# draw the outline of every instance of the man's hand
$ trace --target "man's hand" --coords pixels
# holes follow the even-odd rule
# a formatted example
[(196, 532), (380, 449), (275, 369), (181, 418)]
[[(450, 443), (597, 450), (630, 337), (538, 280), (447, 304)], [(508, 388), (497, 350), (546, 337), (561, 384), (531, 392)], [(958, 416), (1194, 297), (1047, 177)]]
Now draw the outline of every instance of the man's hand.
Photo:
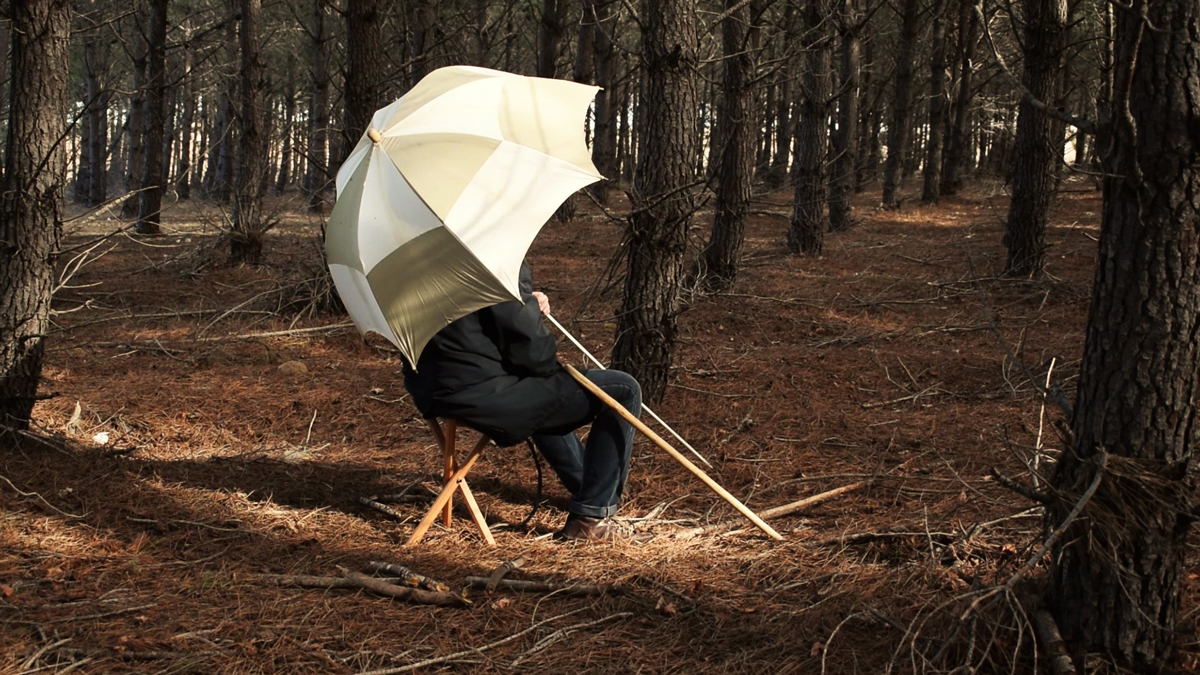
[(550, 316), (550, 303), (548, 297), (543, 293), (535, 291), (532, 294), (537, 301), (540, 310), (543, 315)]

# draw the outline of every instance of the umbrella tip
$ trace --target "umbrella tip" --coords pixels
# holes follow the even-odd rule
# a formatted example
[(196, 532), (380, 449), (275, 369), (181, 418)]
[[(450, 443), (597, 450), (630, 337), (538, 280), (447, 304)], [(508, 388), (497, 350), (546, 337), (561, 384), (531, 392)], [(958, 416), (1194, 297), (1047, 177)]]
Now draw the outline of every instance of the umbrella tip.
[(377, 144), (381, 142), (381, 136), (379, 132), (375, 129), (369, 127), (366, 133), (373, 143)]

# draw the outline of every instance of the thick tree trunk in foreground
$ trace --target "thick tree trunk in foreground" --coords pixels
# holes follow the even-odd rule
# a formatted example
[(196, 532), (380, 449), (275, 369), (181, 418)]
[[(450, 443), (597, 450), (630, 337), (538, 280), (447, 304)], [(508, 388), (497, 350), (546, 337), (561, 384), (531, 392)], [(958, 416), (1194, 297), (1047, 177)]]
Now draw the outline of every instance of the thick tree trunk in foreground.
[(46, 333), (50, 331), (49, 314), (55, 262), (61, 230), (61, 207), (66, 157), (60, 142), (66, 131), (66, 107), (71, 3), (67, 0), (27, 0), (12, 4), (12, 93), (4, 186), (0, 194), (0, 426), (27, 428), (36, 396), (42, 368)]
[(753, 106), (754, 87), (751, 79), (754, 68), (754, 52), (751, 47), (757, 27), (751, 26), (752, 16), (758, 8), (741, 0), (726, 0), (726, 11), (734, 10), (722, 23), (724, 53), (723, 94), (715, 135), (717, 192), (711, 236), (700, 257), (697, 278), (707, 290), (723, 290), (731, 287), (736, 279), (749, 205), (755, 155), (754, 137), (750, 122), (755, 118)]
[(799, 110), (800, 122), (796, 146), (796, 159), (794, 204), (787, 240), (787, 249), (794, 254), (818, 255), (822, 252), (824, 235), (829, 226), (829, 220), (826, 214), (827, 188), (825, 177), (825, 168), (829, 131), (827, 121), (830, 92), (830, 47), (825, 26), (829, 20), (828, 0), (808, 0), (803, 11), (807, 51), (806, 67)]
[(697, 153), (696, 72), (698, 61), (696, 10), (691, 0), (643, 0), (641, 16), (647, 25), (642, 39), (643, 73), (649, 95), (642, 98), (637, 119), (640, 126), (637, 175), (634, 186), (634, 212), (629, 221), (628, 267), (613, 356), (614, 366), (636, 376), (648, 401), (658, 401), (665, 392), (676, 336), (687, 231), (694, 207), (690, 187), (695, 180), (695, 158)]
[(1099, 258), (1072, 428), (1075, 441), (1059, 462), (1054, 478), (1054, 492), (1065, 497), (1046, 513), (1047, 528), (1058, 527), (1094, 477), (1102, 450), (1108, 459), (1093, 497), (1053, 549), (1049, 601), (1065, 638), (1082, 650), (1109, 652), (1119, 664), (1138, 672), (1163, 672), (1177, 638), (1180, 580), (1184, 567), (1196, 488), (1191, 466), (1200, 437), (1196, 406), (1200, 393), (1200, 171), (1200, 5), (1192, 0), (1134, 0), (1132, 8), (1116, 10), (1116, 81), (1128, 84), (1116, 93), (1118, 111), (1126, 99), (1130, 117), (1116, 116), (1100, 146), (1112, 149), (1105, 162), (1106, 179)]
[(145, 154), (137, 224), (136, 229), (139, 234), (160, 234), (160, 215), (164, 185), (164, 134), (166, 122), (166, 35), (168, 0), (153, 0), (149, 3), (148, 68), (149, 90), (146, 103)]
[(882, 193), (882, 206), (886, 209), (895, 209), (900, 207), (899, 191), (902, 166), (908, 146), (908, 135), (911, 124), (912, 110), (911, 94), (915, 45), (919, 27), (919, 5), (917, 0), (904, 0), (901, 27), (896, 57), (896, 68), (894, 78), (894, 93), (887, 133), (887, 155), (885, 163)]
[[(1004, 241), (1008, 251), (1006, 273), (1015, 276), (1039, 276), (1043, 270), (1045, 262), (1045, 231), (1054, 191), (1054, 167), (1061, 159), (1063, 135), (1053, 133), (1058, 126), (1051, 117), (1036, 109), (1032, 103), (1023, 99), (1019, 106), (1011, 198)], [(1049, 103), (1058, 80), (1063, 47), (1067, 6), (1066, 0), (1025, 0), (1025, 66), (1022, 82), (1032, 95), (1040, 101)]]
[(262, 236), (266, 227), (262, 211), (262, 200), (266, 175), (267, 134), (264, 128), (263, 101), (264, 66), (259, 46), (259, 35), (261, 28), (261, 0), (241, 0), (241, 24), (239, 35), (242, 54), (240, 125), (236, 190), (232, 211), (232, 232), (230, 240), (230, 259), (232, 263), (259, 263), (262, 255)]
[(1196, 401), (1200, 400), (1200, 236), (1200, 102), (1200, 6), (1193, 0), (1134, 0), (1133, 9), (1116, 11), (1116, 82), (1129, 86), (1115, 95), (1128, 101), (1129, 119), (1117, 115), (1109, 130), (1111, 154), (1105, 157), (1104, 211), (1094, 291), (1072, 428), (1075, 442), (1059, 463), (1054, 478), (1055, 494), (1070, 495), (1046, 511), (1046, 527), (1057, 527), (1093, 478), (1102, 450), (1110, 455), (1095, 495), (1052, 551), (1049, 600), (1065, 638), (1085, 650), (1110, 652), (1122, 666), (1144, 673), (1159, 673), (1173, 650), (1195, 490), (1192, 464), (1194, 449), (1200, 446), (1200, 425), (1196, 424)]

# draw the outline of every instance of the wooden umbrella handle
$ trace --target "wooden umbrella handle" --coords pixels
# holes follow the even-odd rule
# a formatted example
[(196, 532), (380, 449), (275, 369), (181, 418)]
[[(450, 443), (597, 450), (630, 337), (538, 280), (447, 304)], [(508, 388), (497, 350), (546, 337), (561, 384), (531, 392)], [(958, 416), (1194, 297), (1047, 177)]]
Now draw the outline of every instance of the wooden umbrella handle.
[(774, 539), (783, 540), (782, 536), (735, 497), (712, 479), (703, 471), (643, 423), (623, 406), (570, 365), (564, 365), (566, 369), (576, 381), (618, 413), (627, 421), (696, 476), (758, 527)]

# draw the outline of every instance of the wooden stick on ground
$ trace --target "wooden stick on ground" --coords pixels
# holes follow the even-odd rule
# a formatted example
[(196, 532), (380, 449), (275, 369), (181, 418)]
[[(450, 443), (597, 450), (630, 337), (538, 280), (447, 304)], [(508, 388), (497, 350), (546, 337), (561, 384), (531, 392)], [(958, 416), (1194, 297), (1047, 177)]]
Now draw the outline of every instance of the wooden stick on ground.
[[(763, 511), (760, 517), (767, 519), (785, 516), (825, 502), (837, 497), (864, 488), (875, 481), (869, 480), (855, 483), (837, 488), (784, 505)], [(710, 534), (728, 531), (737, 527), (740, 521), (727, 521), (693, 528), (677, 533), (676, 538), (689, 538), (702, 534)]]
[[(625, 587), (602, 584), (559, 584), (546, 582), (506, 579), (500, 579), (495, 585), (496, 589), (535, 593), (552, 593), (571, 596), (586, 596), (622, 593), (626, 591)], [(490, 578), (475, 576), (467, 576), (465, 582), (467, 587), (475, 589), (488, 589), (490, 585)]]
[(370, 577), (347, 570), (344, 577), (327, 577), (304, 575), (280, 575), (268, 574), (260, 575), (259, 579), (264, 582), (284, 586), (297, 586), (307, 588), (357, 588), (367, 590), (377, 594), (410, 601), (414, 603), (443, 606), (460, 606), (471, 604), (465, 598), (451, 592), (433, 592), (405, 586), (395, 585), (388, 580)]
[(584, 376), (572, 366), (565, 365), (566, 370), (583, 386), (613, 409), (637, 429), (691, 472), (762, 530), (774, 539), (781, 541), (783, 537), (740, 501), (712, 479), (702, 470), (680, 453), (616, 401)]
[(377, 561), (370, 561), (367, 568), (372, 571), (396, 575), (399, 579), (399, 584), (436, 592), (446, 592), (450, 590), (448, 585), (415, 572), (401, 565)]

